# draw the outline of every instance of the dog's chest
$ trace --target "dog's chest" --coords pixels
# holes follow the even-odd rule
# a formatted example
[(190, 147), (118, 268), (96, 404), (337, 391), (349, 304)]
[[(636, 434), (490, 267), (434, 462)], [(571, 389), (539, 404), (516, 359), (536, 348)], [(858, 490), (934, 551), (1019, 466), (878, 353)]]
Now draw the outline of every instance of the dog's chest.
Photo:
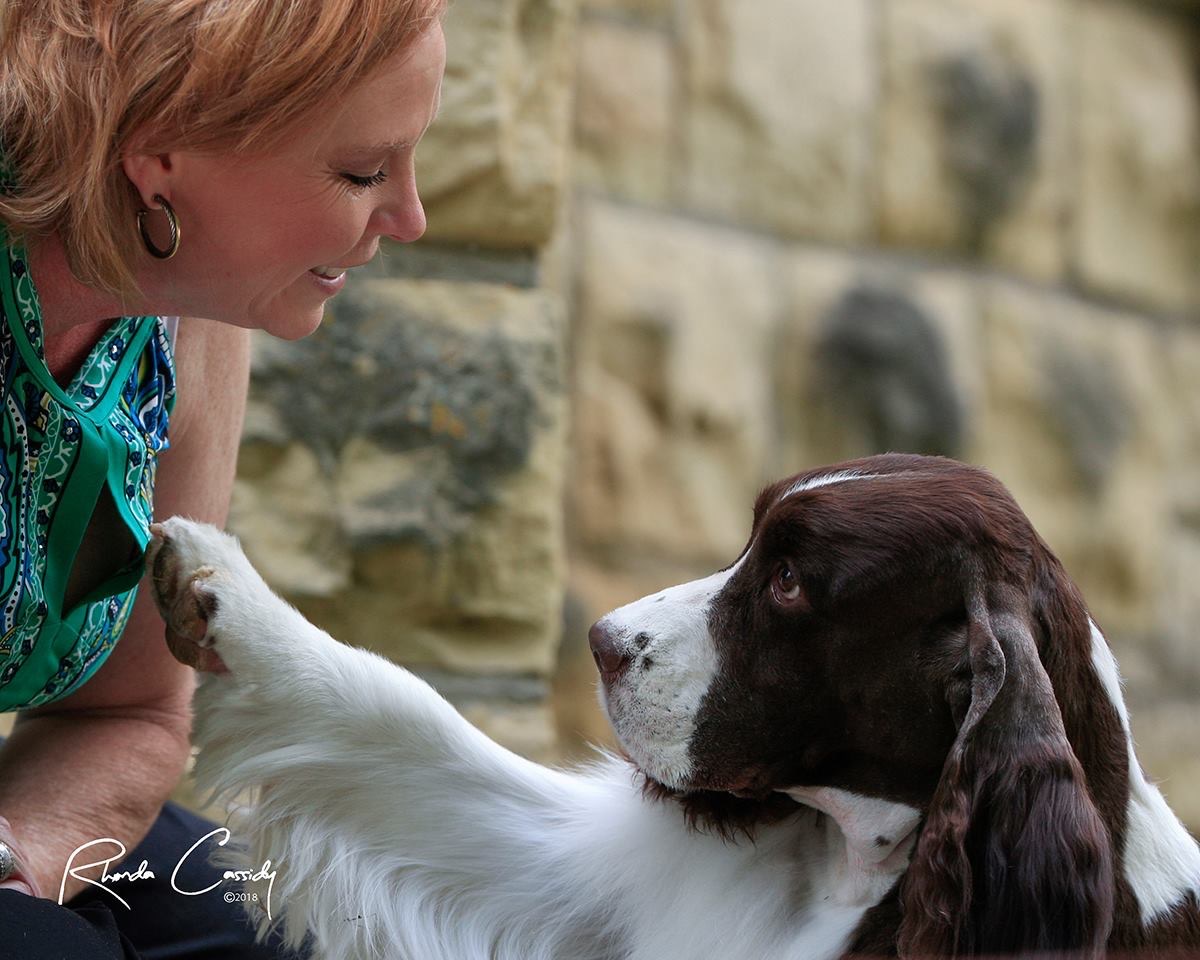
[(707, 957), (731, 960), (770, 957), (785, 960), (835, 960), (845, 952), (868, 911), (887, 895), (902, 870), (864, 884), (848, 859), (846, 839), (832, 818), (807, 810), (782, 823), (761, 829), (754, 842), (725, 843), (710, 837), (674, 850), (644, 851), (656, 865), (645, 878), (644, 895), (626, 913), (628, 940), (614, 951), (614, 960), (649, 960), (664, 957)]

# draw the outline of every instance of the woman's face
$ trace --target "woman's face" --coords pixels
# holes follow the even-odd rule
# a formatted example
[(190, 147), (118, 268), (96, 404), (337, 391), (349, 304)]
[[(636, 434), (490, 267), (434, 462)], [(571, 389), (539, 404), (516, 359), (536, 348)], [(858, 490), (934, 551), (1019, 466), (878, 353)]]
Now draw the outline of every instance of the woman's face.
[(380, 236), (411, 243), (423, 235), (426, 221), (414, 178), (414, 148), (436, 112), (446, 58), (442, 28), (436, 24), (359, 86), (325, 106), (310, 123), (266, 154), (245, 158), (182, 151), (166, 155), (169, 197), (181, 225), (181, 246), (172, 261), (148, 263), (141, 280), (150, 300), (180, 315), (204, 317), (293, 339), (308, 335), (320, 324), (325, 302), (347, 282), (346, 269), (367, 263), (377, 252)]

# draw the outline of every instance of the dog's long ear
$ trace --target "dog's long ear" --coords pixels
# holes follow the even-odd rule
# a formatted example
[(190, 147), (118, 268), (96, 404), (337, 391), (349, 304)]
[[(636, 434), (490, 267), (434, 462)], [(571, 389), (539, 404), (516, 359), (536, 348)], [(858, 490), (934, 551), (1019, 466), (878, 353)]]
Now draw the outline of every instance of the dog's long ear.
[(902, 888), (903, 919), (899, 933), (900, 956), (947, 956), (1073, 950), (1078, 957), (1101, 957), (1112, 925), (1113, 875), (1109, 834), (1087, 791), (1083, 771), (1068, 742), (1051, 683), (1041, 663), (1032, 632), (1030, 602), (1022, 590), (989, 583), (974, 573), (966, 592), (969, 684), (961, 683), (954, 706), (962, 721), (937, 787)]

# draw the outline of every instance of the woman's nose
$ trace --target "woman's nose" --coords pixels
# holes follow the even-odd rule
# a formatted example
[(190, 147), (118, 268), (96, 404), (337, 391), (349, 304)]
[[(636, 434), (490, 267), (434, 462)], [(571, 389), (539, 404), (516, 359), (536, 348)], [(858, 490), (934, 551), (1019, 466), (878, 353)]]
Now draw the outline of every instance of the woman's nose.
[(401, 243), (410, 243), (419, 239), (426, 231), (427, 223), (424, 209), (416, 187), (415, 178), (410, 174), (399, 195), (391, 198), (377, 209), (375, 227), (379, 234)]

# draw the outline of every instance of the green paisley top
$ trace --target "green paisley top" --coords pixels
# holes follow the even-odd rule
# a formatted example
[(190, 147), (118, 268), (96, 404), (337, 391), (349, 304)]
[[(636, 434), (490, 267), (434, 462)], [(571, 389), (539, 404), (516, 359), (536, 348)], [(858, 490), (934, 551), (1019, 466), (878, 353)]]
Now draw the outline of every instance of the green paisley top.
[(0, 711), (46, 704), (73, 692), (94, 674), (118, 640), (126, 623), (143, 569), (140, 556), (66, 610), (64, 604), (68, 578), (86, 529), (105, 487), (141, 554), (148, 543), (156, 460), (167, 444), (167, 423), (174, 399), (174, 365), (168, 333), (161, 317), (126, 317), (116, 320), (96, 344), (67, 388), (57, 385), (44, 362), (41, 309), (22, 245), (10, 241), (0, 227), (0, 507)]

